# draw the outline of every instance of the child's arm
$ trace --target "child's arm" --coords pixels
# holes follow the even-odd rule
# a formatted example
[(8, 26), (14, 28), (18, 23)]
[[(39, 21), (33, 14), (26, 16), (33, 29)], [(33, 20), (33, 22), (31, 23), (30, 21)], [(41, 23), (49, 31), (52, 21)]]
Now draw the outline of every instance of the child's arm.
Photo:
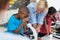
[(14, 31), (13, 32), (17, 34), (24, 25), (24, 30), (26, 30), (26, 19), (22, 19), (22, 23), (19, 27), (19, 28)]
[(45, 27), (46, 29), (47, 35), (49, 35), (48, 28), (47, 22), (45, 18), (44, 20)]
[(32, 26), (36, 29), (37, 24), (33, 24)]
[(20, 27), (13, 31), (16, 35), (18, 32), (19, 32), (23, 25), (23, 23), (19, 26)]
[(27, 27), (25, 22), (24, 25), (24, 32), (27, 32)]
[(9, 23), (4, 23), (6, 24), (0, 24), (0, 27), (2, 27), (8, 24)]
[(56, 22), (56, 19), (53, 15), (52, 17), (52, 21)]

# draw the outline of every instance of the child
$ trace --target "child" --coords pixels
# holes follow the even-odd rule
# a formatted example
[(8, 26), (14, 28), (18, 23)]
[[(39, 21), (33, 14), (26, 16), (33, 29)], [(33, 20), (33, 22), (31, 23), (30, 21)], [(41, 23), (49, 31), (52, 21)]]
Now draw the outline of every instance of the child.
[(55, 16), (55, 17), (57, 21), (54, 23), (56, 23), (55, 26), (56, 33), (53, 35), (54, 39), (59, 40), (60, 38), (60, 11), (58, 11)]
[(60, 21), (60, 11), (58, 11), (55, 16), (58, 21)]
[(8, 22), (7, 28), (8, 26), (7, 31), (8, 32), (15, 34), (21, 34), (22, 35), (25, 29), (26, 32), (26, 23), (28, 20), (29, 12), (27, 8), (28, 7), (23, 6), (21, 8), (20, 6), (18, 13), (14, 15), (12, 15)]
[(60, 33), (60, 10), (56, 13), (55, 17), (57, 21), (56, 22), (56, 30), (57, 32), (55, 33)]
[(27, 6), (30, 12), (29, 19), (30, 17), (30, 21), (29, 21), (36, 30), (38, 33), (40, 30), (40, 28), (43, 23), (43, 20), (46, 15), (48, 11), (48, 7), (47, 2), (46, 0), (39, 0), (37, 3), (33, 2), (32, 2)]
[[(60, 11), (58, 11), (55, 16), (56, 20), (60, 22)], [(59, 23), (58, 28), (60, 28), (60, 24)]]
[(51, 28), (50, 26), (51, 26), (52, 19), (55, 19), (53, 18), (56, 13), (56, 9), (54, 7), (50, 7), (47, 14), (44, 19), (44, 22), (41, 28), (40, 27), (40, 32), (38, 34), (38, 40), (41, 40), (41, 36), (42, 37), (46, 35), (48, 36), (49, 35), (51, 31), (50, 32)]

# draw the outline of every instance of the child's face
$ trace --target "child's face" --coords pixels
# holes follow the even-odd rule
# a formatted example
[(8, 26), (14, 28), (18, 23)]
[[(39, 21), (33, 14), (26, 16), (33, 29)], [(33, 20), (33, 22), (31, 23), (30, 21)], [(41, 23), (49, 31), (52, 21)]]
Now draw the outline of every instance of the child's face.
[(37, 13), (40, 13), (44, 11), (44, 9), (42, 8), (37, 8), (36, 12), (37, 10)]
[(26, 22), (28, 21), (28, 18), (26, 18), (22, 19)]
[(55, 13), (52, 15), (55, 16), (57, 14)]
[(21, 15), (22, 21), (23, 19), (25, 23), (26, 22), (28, 21), (28, 16), (26, 15)]
[(52, 17), (56, 15), (56, 13), (55, 13), (49, 16), (51, 16)]
[(29, 14), (27, 13), (22, 13), (20, 14), (19, 12), (19, 17), (23, 20), (28, 21), (28, 18)]
[(23, 19), (27, 20), (29, 15), (28, 9), (25, 7), (21, 8), (20, 8), (18, 12), (20, 14), (18, 14), (21, 19)]

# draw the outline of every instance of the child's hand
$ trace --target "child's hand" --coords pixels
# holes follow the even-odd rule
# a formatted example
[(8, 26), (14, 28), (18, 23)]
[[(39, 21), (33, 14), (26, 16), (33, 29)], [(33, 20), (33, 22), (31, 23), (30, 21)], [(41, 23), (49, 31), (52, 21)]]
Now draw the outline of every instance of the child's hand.
[(40, 32), (40, 28), (39, 27), (35, 29), (37, 30), (35, 31)]
[(24, 23), (28, 21), (28, 18), (23, 18), (25, 19), (22, 19), (23, 24)]
[(22, 21), (22, 23), (25, 23), (26, 22), (24, 18)]
[(58, 28), (60, 28), (60, 24), (59, 23)]
[(48, 32), (46, 36), (49, 36), (49, 34)]
[(25, 28), (24, 32), (28, 32), (27, 28), (26, 30)]
[(24, 34), (28, 35), (27, 34), (28, 30), (24, 30)]

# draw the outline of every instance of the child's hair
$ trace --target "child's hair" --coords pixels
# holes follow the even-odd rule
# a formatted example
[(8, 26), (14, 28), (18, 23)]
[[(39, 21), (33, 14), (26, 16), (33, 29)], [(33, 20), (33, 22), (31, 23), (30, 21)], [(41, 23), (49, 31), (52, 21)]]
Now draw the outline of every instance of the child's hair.
[(41, 8), (48, 9), (48, 4), (46, 0), (40, 0), (37, 2), (37, 6)]
[(10, 0), (0, 0), (0, 10), (3, 9)]
[(48, 13), (47, 14), (51, 15), (57, 12), (57, 10), (53, 7), (49, 7)]
[(25, 15), (26, 15), (25, 18), (29, 16), (29, 11), (27, 7), (25, 6), (21, 6), (19, 9), (18, 14)]
[[(49, 9), (47, 15), (46, 15), (46, 21), (48, 25), (47, 19), (49, 18), (49, 15), (52, 15), (58, 11), (54, 7), (49, 7)], [(52, 21), (55, 21), (52, 19)], [(53, 17), (54, 17), (54, 16)], [(55, 18), (54, 18), (55, 19)]]
[(30, 2), (36, 2), (36, 0), (30, 0)]

